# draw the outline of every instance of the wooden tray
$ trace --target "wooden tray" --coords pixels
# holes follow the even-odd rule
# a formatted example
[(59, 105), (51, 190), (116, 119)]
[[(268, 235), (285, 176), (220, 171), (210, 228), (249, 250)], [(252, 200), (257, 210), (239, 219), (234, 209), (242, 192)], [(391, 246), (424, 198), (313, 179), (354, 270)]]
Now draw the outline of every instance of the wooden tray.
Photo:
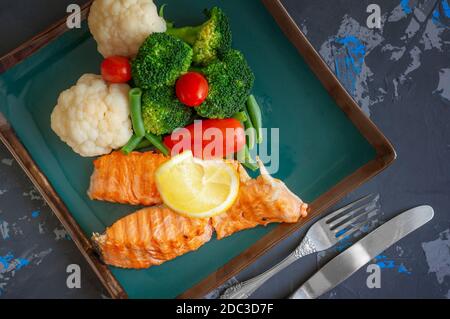
[[(241, 232), (221, 241), (214, 239), (199, 250), (148, 270), (125, 270), (105, 266), (94, 252), (89, 239), (92, 232), (101, 232), (119, 218), (136, 209), (132, 207), (91, 201), (85, 195), (92, 169), (92, 159), (81, 158), (64, 145), (50, 129), (50, 114), (61, 91), (73, 85), (83, 73), (99, 73), (100, 56), (85, 24), (82, 29), (66, 30), (65, 19), (0, 59), (0, 137), (58, 217), (113, 298), (155, 298), (200, 298), (249, 265), (268, 250), (313, 218), (319, 215), (345, 195), (387, 167), (395, 158), (394, 148), (372, 122), (367, 118), (302, 33), (279, 1), (200, 0), (188, 3), (181, 0), (166, 1), (169, 5), (165, 12), (168, 18), (184, 25), (202, 21), (202, 8), (219, 5), (229, 14), (233, 29), (234, 46), (245, 54), (256, 75), (254, 92), (264, 108), (263, 115), (266, 126), (280, 129), (280, 169), (276, 176), (284, 180), (290, 188), (311, 204), (311, 215), (297, 224), (262, 227)], [(88, 13), (89, 5), (83, 7), (83, 18)]]

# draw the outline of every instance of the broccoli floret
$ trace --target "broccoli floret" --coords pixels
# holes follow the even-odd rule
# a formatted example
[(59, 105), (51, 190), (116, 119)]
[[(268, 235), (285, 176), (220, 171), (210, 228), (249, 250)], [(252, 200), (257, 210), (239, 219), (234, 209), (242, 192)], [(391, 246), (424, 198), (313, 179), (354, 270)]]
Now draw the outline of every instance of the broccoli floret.
[(232, 39), (230, 23), (225, 13), (219, 7), (215, 7), (210, 10), (205, 10), (205, 15), (209, 18), (206, 22), (199, 26), (191, 27), (173, 28), (170, 23), (166, 32), (184, 41), (193, 47), (193, 63), (199, 65), (206, 65), (216, 58), (221, 56), (231, 48)]
[(178, 77), (189, 69), (192, 62), (192, 48), (184, 42), (172, 36), (162, 33), (154, 33), (147, 38), (140, 48), (136, 57), (132, 62), (132, 71), (133, 79), (136, 85), (144, 89), (155, 88), (167, 85), (174, 85)]
[(176, 97), (173, 87), (162, 87), (160, 88), (147, 90), (143, 92), (142, 101), (142, 115), (146, 131), (158, 135), (169, 134), (178, 128), (183, 127), (191, 123), (193, 116), (192, 108), (184, 106)]
[(202, 117), (218, 119), (228, 118), (241, 110), (245, 104), (253, 86), (254, 80), (254, 75), (247, 63), (242, 53), (236, 50), (230, 50), (224, 56), (222, 60), (216, 60), (201, 70), (208, 80), (209, 86), (209, 93), (207, 98), (200, 106), (196, 108), (197, 113)]

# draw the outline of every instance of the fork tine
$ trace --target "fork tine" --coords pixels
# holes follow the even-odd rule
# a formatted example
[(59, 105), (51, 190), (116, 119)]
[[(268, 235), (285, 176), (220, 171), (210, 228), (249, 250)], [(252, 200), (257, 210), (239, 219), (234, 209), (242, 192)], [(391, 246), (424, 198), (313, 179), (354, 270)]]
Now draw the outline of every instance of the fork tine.
[(358, 210), (358, 205), (373, 197), (373, 199), (366, 204), (373, 202), (371, 201), (377, 202), (380, 195), (376, 194), (369, 194), (343, 207), (332, 213), (326, 217), (326, 223), (328, 224), (332, 222), (342, 213), (355, 207), (357, 207)]
[[(346, 231), (342, 233), (342, 229), (340, 232), (340, 236), (339, 236), (335, 239), (338, 241), (340, 241), (346, 237), (348, 237), (355, 233), (356, 231), (360, 230), (367, 224), (372, 221), (373, 217), (373, 216), (355, 225), (351, 228), (348, 228), (347, 231)], [(380, 209), (376, 208), (378, 209), (373, 210), (376, 211), (378, 215), (378, 213)]]
[(328, 225), (330, 228), (332, 230), (337, 227), (341, 226), (342, 223), (347, 221), (350, 218), (360, 215), (365, 212), (372, 210), (378, 205), (378, 201), (374, 200), (369, 202), (368, 202), (363, 205), (344, 214), (335, 219), (330, 223)]
[(326, 217), (326, 223), (330, 223), (332, 220), (334, 218), (347, 210), (352, 208), (356, 206), (375, 195), (376, 194), (369, 194), (343, 207), (338, 209), (338, 210), (333, 213), (332, 213)]
[(379, 208), (374, 208), (376, 209), (368, 210), (364, 211), (363, 213), (355, 216), (341, 225), (339, 225), (336, 229), (332, 230), (337, 234), (340, 233), (345, 229), (356, 222), (357, 221), (365, 216), (369, 216), (370, 218), (372, 217), (371, 214), (374, 213), (374, 215), (378, 214), (379, 212)]

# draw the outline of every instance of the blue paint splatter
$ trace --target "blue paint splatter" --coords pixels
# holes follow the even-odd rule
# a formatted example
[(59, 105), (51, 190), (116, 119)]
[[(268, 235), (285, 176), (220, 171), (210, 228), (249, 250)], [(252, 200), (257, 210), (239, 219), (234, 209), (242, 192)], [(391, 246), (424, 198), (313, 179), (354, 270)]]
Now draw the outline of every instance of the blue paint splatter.
[(357, 76), (362, 72), (362, 67), (364, 63), (364, 59), (366, 54), (366, 47), (356, 36), (347, 36), (345, 37), (340, 37), (336, 38), (335, 42), (337, 49), (335, 53), (335, 68), (336, 74), (339, 79), (351, 94), (355, 93), (356, 85)]
[(36, 218), (40, 216), (40, 212), (38, 209), (37, 211), (33, 211), (31, 215), (33, 217), (31, 218)]
[(386, 269), (391, 269), (395, 268), (395, 264), (393, 260), (387, 260), (385, 261), (379, 261), (378, 260), (377, 265), (381, 267), (379, 268)]
[(0, 256), (0, 262), (3, 266), (4, 269), (8, 269), (11, 261), (14, 259), (14, 255), (10, 252), (9, 252), (4, 256)]
[(446, 1), (448, 0), (442, 0), (441, 2), (444, 13), (447, 18), (450, 18), (450, 4)]
[(22, 258), (18, 258), (15, 260), (17, 264), (16, 265), (16, 270), (18, 270), (30, 264), (29, 260)]
[(405, 14), (409, 14), (412, 13), (412, 8), (410, 6), (410, 0), (401, 0), (400, 4), (402, 9)]
[(2, 264), (4, 270), (8, 270), (12, 265), (14, 270), (19, 270), (25, 267), (30, 264), (30, 260), (23, 258), (15, 258), (12, 252), (8, 252), (5, 256), (0, 256), (0, 264)]
[(402, 263), (398, 268), (398, 273), (403, 273), (410, 274), (412, 273), (408, 270), (406, 268)]
[(382, 269), (392, 269), (397, 270), (398, 273), (401, 273), (410, 275), (412, 273), (403, 265), (405, 264), (399, 264), (401, 265), (396, 264), (395, 260), (388, 260), (386, 255), (380, 255), (375, 257), (376, 264)]
[(447, 0), (441, 0), (440, 5), (437, 6), (432, 15), (432, 20), (435, 24), (450, 30), (450, 23), (447, 19), (447, 24), (444, 20), (447, 18), (450, 18), (450, 5)]

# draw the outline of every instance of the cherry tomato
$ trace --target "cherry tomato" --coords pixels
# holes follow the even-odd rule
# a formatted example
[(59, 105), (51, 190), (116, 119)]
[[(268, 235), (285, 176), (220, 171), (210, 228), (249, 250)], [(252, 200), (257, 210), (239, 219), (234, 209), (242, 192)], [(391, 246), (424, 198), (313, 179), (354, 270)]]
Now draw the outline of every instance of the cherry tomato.
[(179, 129), (164, 138), (164, 144), (171, 150), (172, 156), (187, 150), (191, 150), (196, 157), (205, 159), (218, 158), (223, 158), (231, 154), (239, 152), (246, 145), (246, 138), (244, 128), (240, 121), (230, 117), (230, 119), (196, 121), (192, 124), (183, 129)]
[(208, 95), (209, 88), (208, 83), (206, 79), (202, 74), (195, 72), (188, 72), (179, 78), (176, 84), (176, 93), (179, 100), (184, 104), (191, 107), (195, 107), (200, 105), (205, 100)]
[(116, 83), (125, 83), (131, 80), (132, 75), (131, 74), (131, 66), (129, 61), (127, 58), (119, 56), (113, 56), (105, 59), (104, 60), (101, 65), (101, 73), (104, 80), (109, 82)]

